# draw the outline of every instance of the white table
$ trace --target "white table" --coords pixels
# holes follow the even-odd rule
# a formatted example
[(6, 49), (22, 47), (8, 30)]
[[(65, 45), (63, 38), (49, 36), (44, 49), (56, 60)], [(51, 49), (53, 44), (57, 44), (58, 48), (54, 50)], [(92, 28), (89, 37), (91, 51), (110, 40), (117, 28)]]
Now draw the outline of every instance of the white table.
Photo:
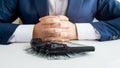
[(95, 46), (96, 49), (95, 52), (91, 52), (86, 55), (82, 55), (78, 57), (65, 60), (50, 60), (43, 58), (42, 58), (35, 56), (26, 53), (25, 49), (30, 47), (30, 44), (28, 43), (14, 43), (7, 46), (3, 45), (5, 46), (0, 45), (0, 68), (120, 68), (120, 40), (116, 40), (112, 41), (101, 42), (97, 41), (73, 41), (73, 42), (87, 45), (91, 45)]

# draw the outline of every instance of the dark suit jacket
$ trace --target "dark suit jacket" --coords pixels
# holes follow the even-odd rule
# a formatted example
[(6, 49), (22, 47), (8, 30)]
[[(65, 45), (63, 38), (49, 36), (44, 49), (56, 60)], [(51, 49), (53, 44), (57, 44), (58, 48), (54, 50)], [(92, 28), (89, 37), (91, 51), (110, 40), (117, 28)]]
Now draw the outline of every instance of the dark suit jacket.
[[(98, 30), (101, 35), (101, 36), (100, 40), (103, 41), (109, 40), (116, 39), (120, 38), (120, 3), (115, 0), (69, 0), (68, 7), (66, 12), (66, 16), (70, 19), (71, 22), (76, 23), (90, 23)], [(8, 40), (18, 26), (19, 25), (11, 24), (16, 18), (20, 17), (22, 20), (23, 24), (35, 24), (37, 23), (39, 18), (44, 16), (49, 15), (48, 2), (47, 0), (0, 0), (0, 43), (2, 44), (6, 44)], [(100, 21), (98, 22), (92, 22), (94, 18), (94, 17)]]

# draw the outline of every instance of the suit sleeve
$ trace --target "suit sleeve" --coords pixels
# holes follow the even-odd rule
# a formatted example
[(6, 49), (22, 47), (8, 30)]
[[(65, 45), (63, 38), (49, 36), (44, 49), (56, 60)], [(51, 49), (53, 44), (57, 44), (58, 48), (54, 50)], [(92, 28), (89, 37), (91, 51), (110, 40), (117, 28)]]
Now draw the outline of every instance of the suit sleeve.
[(120, 2), (119, 2), (116, 0), (98, 0), (98, 4), (97, 8), (96, 19), (100, 20), (98, 21), (100, 22), (95, 22), (91, 24), (95, 27), (93, 28), (96, 28), (98, 30), (101, 35), (100, 41), (104, 41), (111, 40), (119, 39), (120, 37)]
[(17, 1), (19, 0), (0, 0), (0, 44), (8, 44), (8, 40), (14, 32), (15, 30), (18, 26), (17, 24), (12, 24), (13, 21), (18, 17), (17, 8)]

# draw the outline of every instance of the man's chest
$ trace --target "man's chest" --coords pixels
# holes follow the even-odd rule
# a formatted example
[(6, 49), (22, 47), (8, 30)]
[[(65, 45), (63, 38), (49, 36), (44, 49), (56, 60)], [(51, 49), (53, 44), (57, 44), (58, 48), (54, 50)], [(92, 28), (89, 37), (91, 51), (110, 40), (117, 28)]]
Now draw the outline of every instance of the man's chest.
[[(90, 1), (84, 0), (68, 0), (66, 7), (64, 11), (64, 15), (68, 17), (69, 18), (71, 22), (76, 22), (74, 23), (79, 22), (79, 23), (82, 22), (90, 22), (92, 21), (94, 16), (96, 12), (97, 4), (97, 0), (88, 0)], [(25, 0), (20, 0), (19, 9), (20, 17), (24, 23), (29, 24), (29, 23), (34, 24), (34, 23), (39, 21), (38, 19), (45, 16), (50, 15), (50, 10), (52, 15), (52, 12), (54, 15), (55, 11), (53, 11), (54, 9), (51, 11), (50, 9), (50, 5), (48, 1), (49, 0), (27, 0), (23, 1)], [(57, 9), (64, 9), (64, 7), (62, 3), (61, 2), (61, 6), (58, 6), (62, 8), (56, 8), (56, 12), (57, 11), (58, 11)], [(53, 4), (53, 8), (55, 7)], [(59, 5), (57, 4), (56, 4), (57, 6)]]

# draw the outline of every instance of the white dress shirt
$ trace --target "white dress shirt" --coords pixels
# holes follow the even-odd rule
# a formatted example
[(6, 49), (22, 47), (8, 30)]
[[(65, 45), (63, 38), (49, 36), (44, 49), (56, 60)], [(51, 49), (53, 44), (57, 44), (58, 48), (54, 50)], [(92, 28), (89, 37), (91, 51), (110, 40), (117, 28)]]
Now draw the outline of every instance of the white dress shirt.
[[(30, 41), (32, 38), (33, 31), (34, 27), (34, 25), (26, 25), (22, 24), (24, 25), (19, 25), (13, 34), (10, 38), (8, 42), (30, 42)], [(81, 40), (91, 40), (100, 39), (100, 35), (92, 25), (88, 23), (76, 23), (78, 39)], [(68, 0), (49, 0), (49, 15), (65, 15), (66, 10), (68, 5)]]

